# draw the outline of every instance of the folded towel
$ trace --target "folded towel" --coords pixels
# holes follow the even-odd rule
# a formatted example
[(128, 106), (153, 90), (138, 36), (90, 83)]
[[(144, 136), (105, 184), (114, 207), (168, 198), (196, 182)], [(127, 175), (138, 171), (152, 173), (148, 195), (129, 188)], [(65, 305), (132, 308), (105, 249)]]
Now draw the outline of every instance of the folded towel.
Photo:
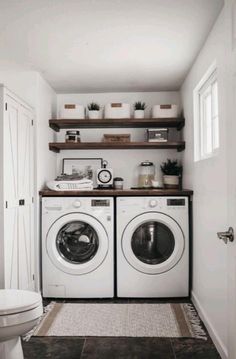
[(92, 190), (93, 188), (93, 182), (90, 180), (83, 180), (85, 179), (78, 181), (50, 181), (46, 183), (47, 187), (52, 190), (60, 191), (73, 190)]

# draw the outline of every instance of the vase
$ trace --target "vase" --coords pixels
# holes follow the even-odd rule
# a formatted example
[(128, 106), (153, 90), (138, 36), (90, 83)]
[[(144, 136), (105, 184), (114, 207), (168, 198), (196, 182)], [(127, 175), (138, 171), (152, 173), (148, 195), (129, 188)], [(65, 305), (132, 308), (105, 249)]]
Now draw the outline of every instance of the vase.
[(101, 117), (101, 115), (100, 110), (90, 110), (89, 109), (88, 114), (89, 119), (100, 119)]
[(135, 110), (134, 113), (134, 118), (139, 119), (145, 118), (144, 117), (144, 110)]
[(164, 187), (168, 189), (168, 188), (171, 189), (178, 189), (179, 187), (179, 176), (169, 175), (163, 175), (163, 181)]

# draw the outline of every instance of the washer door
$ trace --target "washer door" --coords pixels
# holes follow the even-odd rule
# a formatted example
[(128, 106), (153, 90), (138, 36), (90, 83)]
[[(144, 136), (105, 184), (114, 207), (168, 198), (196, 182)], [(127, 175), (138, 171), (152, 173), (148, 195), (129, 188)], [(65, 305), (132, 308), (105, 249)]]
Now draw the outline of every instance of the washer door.
[(101, 223), (91, 216), (83, 213), (71, 213), (61, 217), (56, 221), (52, 225), (48, 232), (46, 242), (47, 252), (51, 260), (56, 267), (63, 272), (76, 275), (85, 274), (93, 271), (102, 264), (107, 254), (109, 247), (109, 242), (107, 233)]
[(148, 212), (134, 218), (129, 223), (123, 232), (121, 244), (124, 255), (129, 264), (137, 270), (143, 273), (150, 274), (159, 274), (167, 271), (174, 267), (181, 258), (184, 251), (185, 242), (183, 232), (177, 223), (170, 217), (162, 213), (154, 212)]

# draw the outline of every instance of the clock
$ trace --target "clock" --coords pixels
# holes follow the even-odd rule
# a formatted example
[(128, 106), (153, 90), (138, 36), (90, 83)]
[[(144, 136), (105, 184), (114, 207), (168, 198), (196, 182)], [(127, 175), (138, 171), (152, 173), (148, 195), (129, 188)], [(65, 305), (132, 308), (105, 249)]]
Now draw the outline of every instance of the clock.
[(99, 188), (107, 188), (112, 187), (113, 183), (113, 173), (112, 169), (106, 167), (107, 165), (107, 161), (103, 161), (103, 167), (97, 170), (97, 184)]

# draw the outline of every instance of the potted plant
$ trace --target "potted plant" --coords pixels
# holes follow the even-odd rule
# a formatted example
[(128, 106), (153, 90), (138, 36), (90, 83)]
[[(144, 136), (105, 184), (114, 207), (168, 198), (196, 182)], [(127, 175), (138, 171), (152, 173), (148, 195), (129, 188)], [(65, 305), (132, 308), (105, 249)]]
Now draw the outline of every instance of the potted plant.
[(167, 188), (174, 189), (179, 188), (180, 183), (182, 176), (183, 168), (181, 164), (179, 164), (177, 160), (173, 160), (167, 159), (167, 161), (162, 163), (161, 168), (163, 175), (163, 183), (166, 189)]
[(99, 119), (101, 114), (100, 109), (100, 105), (94, 102), (92, 102), (87, 106), (88, 108), (88, 115), (89, 119)]
[(144, 118), (144, 111), (146, 107), (146, 106), (145, 102), (137, 101), (139, 102), (135, 102), (134, 107), (134, 118)]

